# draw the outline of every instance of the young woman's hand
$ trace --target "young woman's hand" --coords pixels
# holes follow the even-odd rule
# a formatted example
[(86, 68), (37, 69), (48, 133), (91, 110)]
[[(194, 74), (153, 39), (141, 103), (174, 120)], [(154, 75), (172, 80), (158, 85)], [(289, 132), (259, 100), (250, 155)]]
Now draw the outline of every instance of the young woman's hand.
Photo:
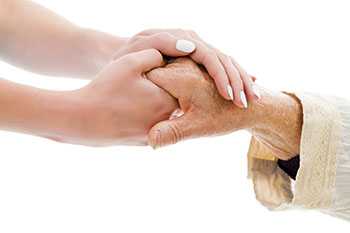
[(240, 67), (240, 66), (234, 59), (203, 41), (195, 32), (176, 29), (170, 29), (166, 30), (158, 29), (152, 29), (141, 32), (130, 39), (115, 55), (116, 58), (120, 57), (128, 53), (150, 48), (154, 48), (158, 50), (164, 55), (172, 57), (186, 56), (189, 55), (196, 63), (201, 64), (205, 67), (209, 74), (214, 80), (217, 88), (222, 97), (228, 100), (232, 100), (237, 106), (246, 108), (248, 106), (247, 99), (250, 101), (254, 101), (259, 99), (260, 95), (253, 82), (255, 78), (249, 76), (245, 70)]
[(163, 65), (163, 59), (161, 54), (155, 49), (150, 49), (126, 55), (114, 61), (105, 67), (90, 84), (76, 91), (70, 92), (70, 97), (75, 100), (76, 106), (71, 122), (57, 139), (65, 142), (95, 146), (103, 146), (120, 144), (127, 145), (143, 145), (147, 144), (147, 135), (152, 126), (162, 120), (168, 119), (170, 115), (177, 107), (177, 102), (165, 91), (156, 86), (155, 84), (145, 78), (144, 73), (152, 69)]

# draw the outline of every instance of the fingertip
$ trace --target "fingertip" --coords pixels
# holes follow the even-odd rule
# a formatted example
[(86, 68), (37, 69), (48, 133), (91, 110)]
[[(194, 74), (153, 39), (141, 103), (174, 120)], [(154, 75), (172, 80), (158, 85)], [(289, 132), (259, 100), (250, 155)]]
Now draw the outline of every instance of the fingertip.
[(248, 107), (248, 104), (247, 99), (245, 93), (242, 86), (242, 88), (234, 87), (233, 85), (234, 93), (234, 98), (233, 103), (238, 107), (243, 109)]
[[(216, 75), (211, 77), (213, 78), (216, 87), (219, 93), (223, 98), (227, 100), (231, 100), (231, 102), (234, 98), (233, 99), (234, 93), (234, 91), (231, 86), (229, 82), (228, 83), (228, 78), (223, 76), (224, 75)], [(231, 96), (232, 94), (232, 98)], [(223, 77), (225, 78), (222, 78)]]
[(151, 54), (151, 55), (156, 57), (159, 59), (157, 60), (162, 60), (163, 62), (163, 56), (159, 50), (152, 48), (144, 51), (147, 52)]
[(151, 144), (153, 145), (149, 144), (154, 151), (160, 149), (158, 148), (161, 148), (156, 145), (155, 145)]
[(248, 104), (245, 92), (242, 90), (240, 92), (240, 97), (241, 103), (242, 103), (244, 108), (248, 108)]
[(224, 90), (221, 90), (221, 88), (219, 88), (219, 92), (222, 97), (226, 100), (233, 101), (233, 93), (232, 91), (232, 96), (231, 98), (231, 94), (229, 90), (229, 84), (227, 88), (224, 88)]
[(176, 41), (176, 49), (181, 52), (188, 54), (189, 54), (195, 51), (196, 47), (195, 43), (191, 41), (184, 39), (180, 39)]
[(237, 106), (239, 108), (244, 109), (244, 107), (240, 99), (235, 98), (233, 102), (235, 106)]
[(257, 86), (258, 85), (253, 84), (252, 88), (252, 92), (253, 92), (256, 99), (259, 100), (261, 99), (261, 95), (260, 91)]
[(160, 139), (160, 130), (156, 129), (151, 129), (148, 136), (148, 144), (155, 150), (156, 150), (161, 146), (159, 145)]
[(163, 66), (164, 62), (162, 54), (157, 50), (152, 48), (153, 49), (148, 49), (133, 53), (134, 54), (128, 54), (133, 56), (131, 58), (128, 62), (131, 67), (135, 67), (132, 69), (137, 72), (147, 72), (155, 68), (159, 68), (159, 67)]
[(233, 95), (233, 90), (231, 86), (229, 85), (227, 85), (227, 93), (229, 97), (229, 98), (232, 102), (234, 98)]
[(257, 101), (261, 99), (261, 95), (259, 90), (258, 89), (256, 85), (253, 81), (250, 76), (246, 76), (243, 78), (244, 90), (246, 95), (248, 99), (248, 100), (253, 101)]

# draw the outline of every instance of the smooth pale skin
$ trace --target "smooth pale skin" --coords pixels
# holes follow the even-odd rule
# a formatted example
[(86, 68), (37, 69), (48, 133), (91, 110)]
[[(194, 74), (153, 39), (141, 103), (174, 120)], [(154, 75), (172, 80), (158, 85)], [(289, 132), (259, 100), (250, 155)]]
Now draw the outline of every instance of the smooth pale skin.
[(288, 159), (298, 154), (302, 121), (302, 112), (301, 105), (295, 97), (283, 93), (270, 91), (260, 88), (262, 94), (262, 98), (259, 102), (251, 104), (248, 109), (237, 108), (221, 97), (218, 93), (212, 80), (205, 71), (201, 70), (194, 62), (186, 58), (179, 58), (174, 63), (170, 64), (165, 67), (152, 70), (147, 75), (151, 81), (168, 92), (178, 100), (180, 108), (184, 113), (183, 115), (174, 119), (164, 121), (157, 124), (150, 130), (149, 137), (149, 144), (155, 148), (176, 143), (182, 140), (199, 137), (226, 134), (242, 129), (247, 129), (260, 141), (269, 147), (281, 159)]
[(93, 146), (104, 146), (121, 144), (126, 145), (147, 145), (147, 134), (152, 126), (158, 122), (167, 119), (177, 106), (176, 101), (166, 92), (145, 78), (144, 73), (154, 68), (164, 64), (162, 56), (155, 48), (129, 54), (107, 65), (90, 84), (78, 90), (57, 92), (38, 89), (26, 86), (0, 81), (0, 85), (7, 88), (0, 99), (0, 106), (3, 106), (0, 116), (0, 128), (12, 131), (22, 132), (45, 137), (63, 142)]
[(35, 3), (25, 0), (0, 0), (0, 53), (1, 59), (16, 66), (36, 73), (53, 76), (57, 76), (92, 79), (106, 64), (108, 64), (116, 51), (125, 44), (126, 39), (113, 36), (106, 33), (79, 27), (70, 22), (51, 11)]

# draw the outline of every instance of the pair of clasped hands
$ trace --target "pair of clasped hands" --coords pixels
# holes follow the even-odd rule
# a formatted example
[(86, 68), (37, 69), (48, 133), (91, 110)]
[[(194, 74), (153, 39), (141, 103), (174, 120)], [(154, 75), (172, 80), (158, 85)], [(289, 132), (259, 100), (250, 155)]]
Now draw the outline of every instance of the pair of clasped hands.
[[(175, 29), (169, 30), (146, 30), (118, 44), (117, 49), (108, 50), (108, 56), (100, 62), (93, 79), (87, 85), (75, 90), (63, 91), (44, 90), (19, 85), (3, 80), (1, 84), (5, 87), (2, 98), (5, 107), (0, 120), (2, 129), (27, 133), (44, 137), (61, 142), (91, 146), (134, 145), (149, 145), (156, 148), (176, 143), (185, 139), (226, 134), (242, 129), (246, 129), (278, 155), (285, 159), (298, 154), (301, 122), (301, 108), (299, 102), (292, 96), (279, 92), (274, 92), (256, 85), (253, 77), (249, 75), (231, 58), (205, 42), (193, 32)], [(84, 57), (79, 56), (68, 61), (53, 62), (51, 67), (57, 67), (56, 63), (61, 62), (59, 67), (72, 68), (66, 72), (80, 71), (75, 66), (84, 67)], [(51, 64), (42, 67), (42, 60), (28, 59), (29, 64), (34, 71)], [(86, 31), (94, 38), (102, 36), (112, 42), (116, 39), (94, 31)], [(92, 38), (83, 33), (83, 38)], [(41, 51), (41, 45), (34, 51)], [(95, 56), (85, 56), (90, 60)], [(87, 50), (94, 54), (94, 49)], [(71, 65), (71, 60), (77, 62)], [(87, 62), (87, 68), (92, 63)]]
[[(115, 54), (112, 61), (102, 69), (94, 80), (89, 84), (81, 89), (69, 92), (73, 117), (69, 117), (68, 126), (61, 135), (52, 135), (48, 137), (61, 141), (72, 143), (95, 146), (121, 145), (150, 145), (155, 148), (180, 141), (184, 139), (209, 135), (227, 133), (246, 126), (247, 119), (242, 119), (237, 115), (234, 121), (225, 119), (225, 108), (230, 109), (229, 114), (233, 111), (246, 111), (251, 103), (260, 99), (258, 89), (254, 84), (254, 78), (248, 75), (230, 56), (226, 55), (203, 41), (193, 32), (178, 30), (148, 30), (138, 34), (127, 41)], [(169, 62), (165, 62), (164, 55), (168, 58), (178, 58)], [(62, 97), (67, 98), (66, 92)]]

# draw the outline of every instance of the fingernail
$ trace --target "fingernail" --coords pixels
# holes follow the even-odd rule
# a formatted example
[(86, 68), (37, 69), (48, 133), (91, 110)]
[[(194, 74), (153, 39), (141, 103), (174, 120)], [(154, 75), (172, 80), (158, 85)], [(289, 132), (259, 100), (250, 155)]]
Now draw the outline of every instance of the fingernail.
[(252, 90), (255, 96), (259, 99), (261, 99), (261, 95), (257, 87), (258, 86), (253, 85)]
[(243, 104), (244, 108), (247, 108), (248, 106), (247, 100), (245, 94), (243, 90), (240, 92), (240, 98)]
[(229, 85), (227, 85), (227, 93), (229, 96), (232, 101), (233, 99), (233, 91), (231, 86)]
[(196, 45), (192, 42), (188, 40), (187, 40), (179, 39), (181, 40), (177, 40), (176, 45), (176, 49), (179, 51), (186, 53), (191, 53), (196, 49)]

